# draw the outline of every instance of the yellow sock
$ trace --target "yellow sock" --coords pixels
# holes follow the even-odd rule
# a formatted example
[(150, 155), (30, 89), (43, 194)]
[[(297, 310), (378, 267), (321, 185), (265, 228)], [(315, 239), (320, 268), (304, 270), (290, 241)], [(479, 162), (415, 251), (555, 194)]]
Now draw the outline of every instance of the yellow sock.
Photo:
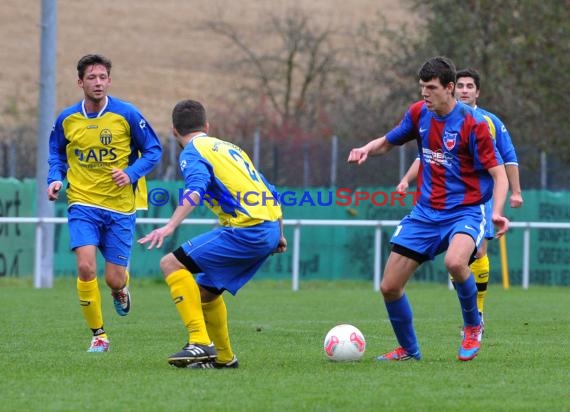
[(125, 274), (126, 278), (125, 287), (128, 287), (129, 285), (130, 279), (130, 275), (128, 270), (125, 270)]
[(190, 272), (184, 269), (180, 269), (172, 273), (166, 278), (166, 282), (170, 289), (170, 293), (181, 318), (188, 331), (188, 342), (192, 343), (208, 345), (212, 342), (207, 331), (202, 310), (201, 300), (199, 288)]
[(77, 289), (80, 303), (83, 314), (89, 328), (93, 330), (102, 329), (103, 327), (103, 321), (101, 305), (101, 297), (99, 288), (97, 278), (86, 282), (78, 278), (77, 281)]
[(217, 361), (221, 363), (226, 363), (231, 361), (234, 355), (232, 351), (230, 342), (227, 318), (227, 309), (223, 297), (221, 296), (210, 302), (202, 303), (202, 308), (208, 333), (215, 345), (218, 354)]
[(484, 304), (487, 293), (489, 278), (490, 267), (488, 255), (486, 253), (485, 255), (477, 259), (471, 264), (470, 268), (474, 275), (478, 291), (477, 298), (477, 304), (479, 312), (484, 313)]

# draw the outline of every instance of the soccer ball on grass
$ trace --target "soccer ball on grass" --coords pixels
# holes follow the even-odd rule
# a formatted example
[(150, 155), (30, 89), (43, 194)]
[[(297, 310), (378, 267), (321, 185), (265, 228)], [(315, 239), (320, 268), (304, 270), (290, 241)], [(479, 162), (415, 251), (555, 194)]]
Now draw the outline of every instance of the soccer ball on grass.
[(332, 328), (327, 334), (324, 341), (324, 351), (327, 357), (333, 361), (357, 361), (364, 355), (366, 344), (364, 336), (360, 330), (354, 326), (349, 324), (341, 324)]

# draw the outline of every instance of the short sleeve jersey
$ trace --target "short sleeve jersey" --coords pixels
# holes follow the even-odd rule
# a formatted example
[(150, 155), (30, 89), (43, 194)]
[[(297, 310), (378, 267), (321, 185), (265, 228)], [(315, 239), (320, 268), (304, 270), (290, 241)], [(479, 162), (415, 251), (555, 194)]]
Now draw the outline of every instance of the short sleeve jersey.
[(418, 101), (410, 106), (399, 125), (390, 131), (385, 137), (391, 144), (400, 145), (416, 139), (421, 162), (418, 177), (418, 186), (420, 190), (419, 204), (438, 210), (452, 210), (459, 206), (483, 204), (492, 197), (493, 180), (487, 170), (503, 163), (490, 132), (489, 126), (483, 116), (467, 105), (457, 101), (451, 112), (444, 116), (439, 116), (426, 108), (424, 101)]

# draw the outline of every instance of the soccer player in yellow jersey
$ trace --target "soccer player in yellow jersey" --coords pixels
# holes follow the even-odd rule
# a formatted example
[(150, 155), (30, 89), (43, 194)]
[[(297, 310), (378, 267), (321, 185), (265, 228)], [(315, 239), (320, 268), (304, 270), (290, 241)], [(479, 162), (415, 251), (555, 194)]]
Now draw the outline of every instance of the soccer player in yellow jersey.
[[(480, 93), (480, 74), (474, 69), (468, 68), (457, 71), (456, 78), (455, 95), (456, 99), (474, 108), (477, 112), (481, 113), (487, 122), (499, 153), (503, 159), (511, 192), (510, 201), (510, 206), (514, 208), (522, 207), (523, 201), (516, 152), (509, 133), (502, 121), (494, 114), (483, 109), (476, 104)], [(477, 298), (478, 309), (483, 320), (484, 305), (488, 287), (490, 267), (487, 251), (488, 241), (494, 237), (494, 228), (492, 222), (488, 219), (484, 238), (470, 267), (475, 277), (478, 291)], [(409, 186), (409, 182), (417, 178), (420, 160), (416, 159), (397, 186), (398, 191), (405, 192)], [(489, 216), (492, 209), (492, 200), (486, 203), (487, 216)]]
[(175, 106), (172, 113), (173, 133), (182, 150), (178, 161), (185, 183), (185, 191), (168, 223), (140, 239), (141, 244), (149, 243), (148, 248), (161, 247), (165, 238), (173, 233), (186, 216), (190, 214), (197, 205), (206, 204), (219, 219), (220, 227), (185, 242), (177, 249), (161, 259), (160, 266), (178, 312), (188, 332), (188, 341), (182, 350), (170, 356), (168, 362), (175, 367), (208, 368), (238, 368), (238, 362), (230, 344), (226, 306), (222, 295), (225, 290), (234, 295), (248, 282), (271, 254), (285, 252), (287, 243), (283, 234), (282, 215), (278, 194), (275, 189), (254, 166), (247, 154), (236, 145), (208, 135), (209, 127), (203, 105), (195, 100), (183, 100)]
[(109, 350), (109, 338), (104, 328), (100, 292), (97, 278), (96, 255), (97, 247), (105, 259), (105, 280), (111, 291), (116, 312), (121, 316), (128, 315), (131, 305), (130, 293), (128, 289), (129, 275), (126, 269), (130, 258), (134, 232), (136, 209), (145, 206), (136, 202), (137, 185), (146, 190), (144, 178), (161, 159), (162, 149), (158, 136), (136, 107), (129, 103), (108, 95), (111, 84), (111, 61), (102, 55), (90, 54), (81, 58), (77, 64), (78, 86), (85, 92), (83, 100), (63, 110), (56, 119), (49, 141), (48, 199), (52, 201), (57, 199), (65, 179), (67, 179), (68, 219), (71, 249), (75, 252), (77, 263), (77, 289), (82, 312), (93, 335), (88, 352), (105, 352)]

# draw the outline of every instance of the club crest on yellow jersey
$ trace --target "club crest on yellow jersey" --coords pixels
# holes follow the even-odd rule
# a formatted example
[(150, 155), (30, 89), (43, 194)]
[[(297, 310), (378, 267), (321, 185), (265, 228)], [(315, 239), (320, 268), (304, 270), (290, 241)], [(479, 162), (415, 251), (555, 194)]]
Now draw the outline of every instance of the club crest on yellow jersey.
[(103, 145), (109, 145), (112, 141), (112, 134), (111, 130), (107, 129), (103, 129), (100, 134), (100, 140)]

